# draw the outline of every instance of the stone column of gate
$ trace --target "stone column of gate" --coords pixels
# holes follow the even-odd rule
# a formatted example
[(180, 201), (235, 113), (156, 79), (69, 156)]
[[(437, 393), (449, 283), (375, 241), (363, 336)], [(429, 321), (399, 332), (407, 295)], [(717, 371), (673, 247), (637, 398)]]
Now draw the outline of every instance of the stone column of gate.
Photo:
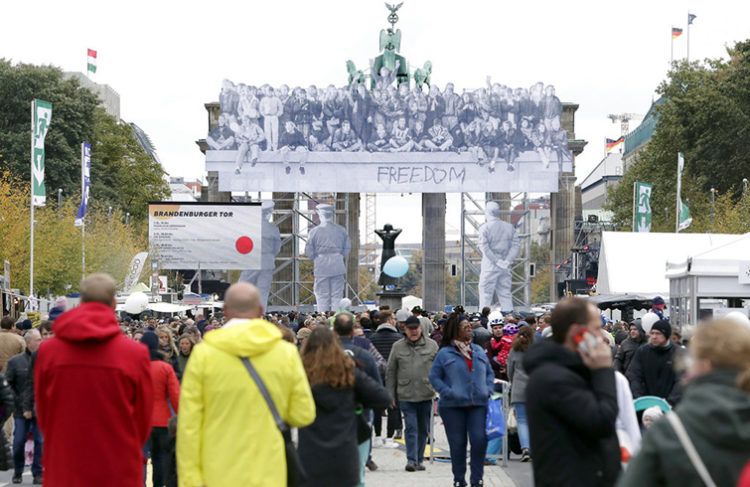
[[(272, 295), (278, 293), (281, 286), (291, 283), (298, 285), (294, 282), (294, 265), (288, 265), (287, 267), (274, 273), (272, 284), (272, 294), (269, 300), (269, 305), (281, 306), (294, 305), (300, 304), (292, 302), (293, 290), (291, 286), (286, 289), (275, 297)], [(275, 204), (275, 211), (292, 211), (294, 208), (295, 193), (289, 193), (273, 192), (272, 197)], [(285, 263), (294, 258), (294, 238), (283, 244), (275, 261), (275, 268), (278, 269)], [(277, 224), (282, 237), (282, 241), (289, 235), (293, 234), (293, 215)]]
[(574, 244), (574, 223), (576, 218), (580, 218), (580, 212), (576, 212), (575, 187), (575, 157), (581, 154), (587, 142), (575, 138), (575, 113), (580, 105), (572, 103), (563, 103), (563, 113), (561, 119), (561, 126), (567, 131), (569, 140), (569, 147), (573, 155), (572, 172), (562, 172), (559, 176), (559, 192), (550, 194), (551, 257), (552, 273), (551, 271), (550, 294), (553, 301), (557, 300), (558, 283), (564, 281), (566, 277), (562, 271), (556, 271), (554, 267), (571, 258), (571, 250)]
[(345, 290), (345, 296), (352, 300), (359, 292), (358, 286), (359, 280), (359, 260), (360, 238), (359, 220), (360, 218), (360, 193), (337, 193), (336, 202), (336, 210), (343, 210), (347, 208), (347, 199), (348, 201), (348, 213), (344, 214), (336, 213), (336, 222), (348, 229), (348, 232), (351, 243), (351, 250), (346, 262), (347, 272), (347, 287)]
[(445, 249), (445, 221), (446, 199), (445, 193), (422, 193), (422, 216), (423, 230), (422, 234), (423, 256), (422, 266), (423, 270), (422, 285), (423, 297), (423, 308), (429, 311), (435, 311), (442, 310), (445, 305), (445, 272), (446, 268)]

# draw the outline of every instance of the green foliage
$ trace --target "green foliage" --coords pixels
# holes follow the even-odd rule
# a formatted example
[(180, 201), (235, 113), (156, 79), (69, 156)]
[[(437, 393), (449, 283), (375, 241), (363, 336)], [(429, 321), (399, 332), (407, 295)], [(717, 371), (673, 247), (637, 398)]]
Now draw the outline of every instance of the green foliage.
[(657, 108), (659, 117), (654, 136), (646, 147), (638, 154), (636, 162), (628, 168), (620, 184), (610, 190), (607, 208), (614, 212), (614, 221), (621, 229), (630, 229), (632, 216), (632, 194), (634, 181), (642, 181), (654, 184), (651, 203), (653, 212), (652, 231), (674, 231), (675, 215), (677, 152), (681, 150), (685, 154), (686, 168), (683, 177), (682, 199), (690, 206), (694, 224), (687, 231), (698, 232), (709, 228), (717, 232), (731, 231), (720, 218), (712, 218), (710, 188), (716, 188), (719, 194), (726, 195), (721, 204), (736, 205), (742, 193), (742, 179), (750, 176), (750, 41), (743, 41), (728, 49), (729, 60), (708, 60), (704, 63), (682, 63), (675, 66), (658, 90), (666, 101)]
[(530, 254), (531, 259), (536, 265), (536, 273), (531, 282), (531, 303), (545, 303), (551, 301), (550, 297), (551, 263), (551, 255), (549, 247), (532, 242)]
[[(78, 204), (69, 198), (59, 209), (49, 206), (35, 208), (35, 288), (37, 294), (62, 294), (71, 288), (75, 289), (82, 275), (81, 230), (73, 225)], [(106, 211), (91, 208), (86, 219), (86, 273), (105, 272), (110, 274), (121, 283), (128, 271), (129, 262), (133, 255), (146, 248), (146, 238), (137, 226), (124, 224), (123, 213), (115, 210), (110, 218)], [(0, 261), (9, 260), (11, 264), (11, 286), (27, 293), (29, 281), (29, 185), (21, 183), (6, 172), (0, 175), (0, 226), (3, 230), (0, 234)]]
[(85, 139), (92, 144), (92, 183), (90, 204), (105, 209), (109, 206), (130, 213), (135, 220), (143, 220), (147, 217), (147, 201), (163, 199), (169, 195), (169, 187), (163, 179), (164, 171), (139, 145), (129, 125), (120, 123), (98, 106), (97, 95), (82, 87), (76, 79), (64, 79), (61, 69), (51, 66), (37, 66), (25, 64), (12, 65), (9, 60), (0, 59), (0, 165), (0, 171), (9, 171), (17, 181), (30, 181), (30, 104), (35, 97), (53, 103), (52, 120), (45, 141), (46, 162), (45, 179), (48, 195), (52, 195), (61, 187), (66, 197), (73, 197), (80, 194), (80, 145)]
[(90, 140), (93, 133), (93, 120), (97, 99), (93, 93), (80, 87), (79, 83), (72, 79), (64, 80), (60, 69), (52, 66), (37, 66), (26, 64), (12, 65), (9, 60), (0, 59), (0, 146), (0, 170), (10, 170), (13, 175), (25, 181), (30, 180), (30, 145), (31, 101), (36, 98), (51, 102), (53, 106), (53, 117), (45, 141), (46, 172), (45, 177), (48, 195), (62, 187), (67, 195), (74, 194), (80, 187), (80, 145), (83, 140)]

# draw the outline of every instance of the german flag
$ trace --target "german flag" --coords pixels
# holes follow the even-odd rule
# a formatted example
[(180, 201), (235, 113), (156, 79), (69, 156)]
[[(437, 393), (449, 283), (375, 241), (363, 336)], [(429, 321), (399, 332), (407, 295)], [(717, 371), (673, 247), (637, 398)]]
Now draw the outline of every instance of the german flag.
[(672, 27), (672, 40), (681, 36), (683, 32), (683, 29), (674, 27)]
[(606, 153), (610, 153), (620, 148), (621, 146), (624, 142), (624, 136), (619, 137), (621, 138), (616, 139), (612, 139), (606, 138)]

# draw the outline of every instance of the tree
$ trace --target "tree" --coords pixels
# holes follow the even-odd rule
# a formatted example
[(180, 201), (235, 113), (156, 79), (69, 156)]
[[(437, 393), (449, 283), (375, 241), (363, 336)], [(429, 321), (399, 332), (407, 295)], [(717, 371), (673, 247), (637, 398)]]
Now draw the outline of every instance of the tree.
[(63, 78), (61, 69), (55, 67), (20, 64), (13, 66), (9, 60), (0, 59), (0, 110), (0, 153), (3, 157), (0, 161), (0, 170), (9, 170), (16, 177), (26, 181), (30, 180), (30, 141), (31, 119), (30, 106), (33, 99), (42, 99), (53, 103), (53, 116), (45, 142), (45, 157), (46, 161), (45, 180), (49, 194), (61, 187), (66, 194), (73, 194), (80, 186), (80, 145), (83, 140), (92, 140), (94, 110), (98, 102), (96, 96), (88, 90), (81, 88), (77, 80)]
[[(82, 276), (82, 260), (81, 229), (73, 225), (78, 203), (69, 197), (59, 209), (50, 206), (35, 208), (35, 291), (37, 295), (63, 294), (76, 287)], [(146, 248), (146, 238), (135, 225), (125, 225), (122, 212), (116, 210), (110, 217), (105, 210), (90, 208), (86, 220), (86, 273), (105, 272), (111, 274), (120, 283), (127, 273), (130, 260), (134, 254)], [(4, 230), (0, 234), (0, 260), (8, 260), (11, 264), (11, 286), (28, 293), (30, 259), (29, 248), (29, 185), (20, 183), (6, 171), (0, 177), (0, 224)]]
[(688, 201), (694, 222), (688, 232), (711, 228), (715, 231), (724, 231), (720, 220), (711, 221), (710, 188), (716, 188), (720, 194), (728, 195), (729, 200), (722, 200), (724, 204), (731, 202), (736, 205), (742, 193), (742, 177), (750, 177), (750, 138), (747, 131), (750, 126), (750, 40), (739, 42), (728, 49), (729, 59), (676, 64), (658, 90), (665, 101), (657, 108), (658, 118), (655, 132), (647, 147), (640, 152), (636, 161), (626, 172), (620, 184), (610, 190), (607, 208), (614, 212), (614, 221), (621, 228), (629, 228), (631, 224), (633, 182), (642, 181), (654, 184), (651, 203), (653, 213), (652, 229), (656, 231), (674, 231), (675, 218), (677, 151), (685, 154), (686, 167), (683, 176), (682, 199)]
[(65, 79), (61, 70), (57, 67), (22, 64), (12, 65), (8, 60), (0, 59), (0, 131), (0, 171), (8, 170), (18, 182), (30, 180), (30, 103), (35, 97), (53, 103), (53, 115), (45, 141), (45, 182), (50, 195), (59, 188), (64, 189), (64, 194), (72, 196), (80, 195), (80, 145), (84, 140), (92, 143), (91, 204), (106, 208), (110, 206), (129, 212), (135, 220), (144, 220), (147, 215), (147, 202), (163, 199), (169, 195), (169, 187), (163, 179), (164, 171), (139, 145), (129, 125), (119, 122), (99, 107), (96, 95), (81, 86), (75, 78)]

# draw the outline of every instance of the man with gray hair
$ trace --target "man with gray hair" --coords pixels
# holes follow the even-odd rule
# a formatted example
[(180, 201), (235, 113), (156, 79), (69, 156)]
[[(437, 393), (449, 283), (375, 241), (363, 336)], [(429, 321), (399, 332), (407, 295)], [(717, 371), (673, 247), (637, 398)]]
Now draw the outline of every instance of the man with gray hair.
[(92, 274), (83, 279), (80, 285), (81, 305), (61, 315), (54, 323), (54, 337), (40, 345), (34, 365), (34, 384), (37, 418), (44, 440), (44, 483), (50, 485), (100, 485), (129, 487), (142, 484), (144, 463), (142, 449), (150, 434), (153, 405), (153, 390), (148, 349), (141, 344), (128, 339), (121, 331), (114, 310), (116, 305), (114, 280), (107, 274)]
[(25, 462), (25, 453), (24, 448), (28, 434), (33, 433), (33, 462), (31, 468), (34, 484), (41, 484), (42, 472), (41, 458), (42, 454), (42, 438), (34, 415), (28, 418), (24, 418), (23, 396), (31, 368), (32, 354), (37, 351), (42, 341), (41, 333), (36, 329), (30, 329), (24, 336), (26, 347), (25, 351), (11, 358), (7, 365), (6, 378), (13, 391), (15, 399), (14, 410), (14, 428), (13, 449), (14, 471), (12, 481), (15, 485), (21, 483)]

